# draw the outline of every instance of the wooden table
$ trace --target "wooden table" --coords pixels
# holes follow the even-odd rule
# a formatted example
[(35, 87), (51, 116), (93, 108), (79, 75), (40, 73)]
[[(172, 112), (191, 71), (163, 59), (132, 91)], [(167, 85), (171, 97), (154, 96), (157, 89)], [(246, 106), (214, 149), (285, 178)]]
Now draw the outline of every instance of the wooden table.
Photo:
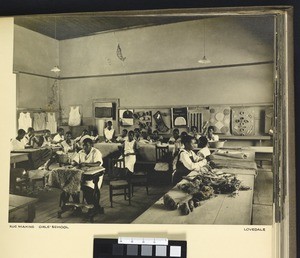
[(26, 153), (10, 153), (10, 164), (15, 164), (19, 162), (26, 161), (29, 159), (28, 156), (28, 154)]
[(37, 198), (33, 198), (21, 196), (10, 194), (9, 197), (9, 222), (33, 222), (33, 221), (35, 217), (35, 203), (36, 203), (38, 199)]
[[(104, 211), (103, 207), (101, 207), (100, 202), (100, 190), (98, 186), (98, 184), (100, 177), (104, 175), (105, 171), (105, 168), (101, 166), (97, 167), (93, 167), (89, 168), (86, 170), (83, 169), (81, 176), (81, 182), (92, 180), (94, 185), (93, 198), (93, 205), (87, 205), (75, 202), (71, 203), (61, 197), (65, 195), (71, 196), (69, 195), (73, 193), (66, 193), (65, 190), (61, 189), (62, 191), (60, 198), (61, 202), (61, 208), (58, 212), (57, 214), (58, 218), (61, 218), (61, 215), (65, 212), (71, 208), (76, 207), (81, 209), (85, 207), (92, 211), (91, 215), (90, 216), (90, 221), (93, 222), (93, 217), (98, 213), (103, 213)], [(68, 179), (68, 181), (70, 181), (72, 176), (72, 170), (68, 165), (65, 169), (70, 169)], [(61, 167), (59, 168), (49, 172), (49, 178), (51, 177), (51, 173), (55, 171), (59, 173), (59, 171), (64, 169), (64, 168)], [(47, 182), (50, 184), (48, 185), (52, 186), (53, 182), (49, 182), (53, 180), (51, 180)], [(60, 182), (60, 184), (63, 184), (65, 186), (64, 182)], [(78, 188), (80, 188), (80, 185), (78, 185)]]
[(252, 146), (247, 148), (255, 152), (255, 162), (256, 160), (259, 164), (259, 167), (262, 168), (263, 168), (263, 161), (265, 161), (271, 163), (272, 163), (273, 159), (273, 147), (271, 146)]
[(96, 213), (103, 213), (103, 209), (100, 204), (100, 190), (98, 186), (98, 184), (100, 177), (104, 175), (105, 171), (105, 169), (104, 167), (94, 168), (91, 168), (83, 173), (82, 178), (83, 176), (83, 180), (92, 180), (94, 184), (94, 190), (93, 195), (94, 203), (93, 201), (94, 207), (94, 211), (95, 209)]
[[(239, 191), (238, 195), (234, 197), (231, 197), (227, 194), (218, 194), (217, 196), (205, 201), (202, 201), (200, 206), (196, 208), (188, 216), (181, 215), (179, 210), (173, 210), (171, 211), (166, 209), (163, 204), (163, 197), (161, 198), (140, 216), (131, 223), (137, 224), (222, 224), (247, 225), (251, 224), (252, 207), (253, 199), (253, 193), (255, 173), (256, 170), (244, 169), (222, 169), (223, 172), (236, 174), (237, 178), (242, 181), (243, 185), (251, 187), (251, 190), (243, 191)], [(191, 198), (191, 196), (183, 192), (176, 187), (175, 187), (169, 191), (174, 199), (174, 196), (181, 200), (187, 200)]]

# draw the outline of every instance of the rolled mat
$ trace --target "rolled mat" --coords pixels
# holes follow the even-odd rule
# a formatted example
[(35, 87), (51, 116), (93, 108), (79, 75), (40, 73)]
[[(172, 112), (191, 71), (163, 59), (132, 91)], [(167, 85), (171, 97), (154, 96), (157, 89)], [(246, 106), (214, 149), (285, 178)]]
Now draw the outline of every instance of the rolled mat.
[(248, 156), (245, 153), (236, 151), (234, 152), (232, 151), (218, 150), (213, 154), (217, 155), (229, 157), (233, 158), (242, 159), (247, 159)]

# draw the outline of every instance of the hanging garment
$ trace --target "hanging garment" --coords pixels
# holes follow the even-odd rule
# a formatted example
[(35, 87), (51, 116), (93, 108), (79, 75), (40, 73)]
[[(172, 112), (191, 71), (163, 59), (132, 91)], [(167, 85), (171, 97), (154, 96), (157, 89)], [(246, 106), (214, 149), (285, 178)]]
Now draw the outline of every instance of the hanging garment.
[(57, 124), (56, 120), (55, 113), (47, 113), (47, 116), (46, 129), (50, 130), (51, 134), (52, 134), (56, 133), (57, 129)]
[(32, 127), (32, 119), (29, 112), (21, 112), (19, 116), (18, 122), (19, 128), (19, 129), (23, 129), (23, 130), (27, 131), (29, 127)]
[(70, 112), (69, 114), (69, 118), (68, 125), (71, 126), (79, 126), (81, 123), (81, 115), (79, 111), (79, 106), (71, 106)]
[(33, 113), (33, 127), (35, 131), (39, 131), (47, 129), (46, 128), (46, 114), (44, 113)]

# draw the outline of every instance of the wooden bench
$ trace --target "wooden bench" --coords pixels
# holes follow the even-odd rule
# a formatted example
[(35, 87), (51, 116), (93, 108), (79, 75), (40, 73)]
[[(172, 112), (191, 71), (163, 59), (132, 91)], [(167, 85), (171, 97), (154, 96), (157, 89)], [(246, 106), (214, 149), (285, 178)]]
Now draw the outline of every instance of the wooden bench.
[(36, 203), (38, 199), (37, 198), (33, 198), (21, 196), (10, 194), (9, 197), (9, 222), (33, 222), (35, 217), (35, 203)]

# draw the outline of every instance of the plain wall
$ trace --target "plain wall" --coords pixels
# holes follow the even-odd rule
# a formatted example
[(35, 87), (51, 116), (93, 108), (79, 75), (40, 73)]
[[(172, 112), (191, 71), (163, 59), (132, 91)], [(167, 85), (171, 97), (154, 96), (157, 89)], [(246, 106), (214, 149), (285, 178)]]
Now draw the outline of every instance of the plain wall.
[[(61, 76), (65, 77), (108, 74), (136, 72), (158, 70), (199, 67), (204, 67), (197, 61), (203, 57), (204, 29), (204, 20), (205, 22), (205, 30), (206, 56), (213, 61), (211, 65), (220, 65), (267, 61), (273, 61), (273, 17), (223, 17), (221, 18), (213, 18), (155, 26), (106, 33), (73, 39), (60, 41), (60, 62), (62, 69)], [(123, 57), (127, 57), (123, 63), (117, 56), (117, 47), (119, 43)]]
[(14, 25), (14, 55), (13, 70), (17, 72), (19, 71), (24, 72), (53, 77), (54, 73), (50, 71), (55, 65), (59, 65), (59, 42), (54, 39), (33, 31), (17, 25)]
[[(102, 98), (120, 98), (120, 105), (123, 107), (144, 107), (190, 105), (236, 104), (269, 103), (273, 101), (272, 91), (273, 87), (271, 79), (272, 77), (272, 65), (259, 65), (257, 66), (217, 69), (165, 74), (159, 74), (117, 77), (62, 80), (60, 90), (61, 106), (63, 111), (68, 110), (70, 105), (78, 104), (82, 104), (84, 117), (92, 117), (92, 100)], [(68, 112), (63, 112), (62, 117), (68, 116)]]
[[(59, 102), (58, 89), (59, 81), (57, 81), (57, 86), (53, 86), (56, 79), (51, 78), (55, 75), (51, 70), (54, 65), (59, 65), (58, 52), (59, 54), (59, 42), (56, 40), (25, 28), (15, 25), (14, 28), (14, 43), (13, 70), (17, 75), (17, 108), (28, 109), (59, 110)], [(53, 99), (54, 95), (54, 103), (50, 103)]]
[[(149, 74), (67, 79), (61, 80), (60, 96), (63, 120), (67, 120), (69, 106), (77, 104), (83, 106), (83, 116), (86, 120), (92, 116), (92, 100), (102, 98), (119, 98), (121, 107), (144, 107), (190, 105), (237, 104), (269, 103), (273, 101), (273, 64), (267, 64), (188, 71)], [(60, 62), (62, 70), (62, 77), (72, 77), (96, 75), (109, 75), (162, 70), (194, 68), (208, 66), (197, 63), (203, 56), (204, 20), (193, 21), (114, 32), (60, 41)], [(273, 17), (224, 17), (206, 19), (206, 56), (212, 61), (211, 66), (239, 64), (273, 61)], [(122, 62), (117, 56), (116, 51), (118, 43), (122, 50), (122, 55), (127, 58)]]

